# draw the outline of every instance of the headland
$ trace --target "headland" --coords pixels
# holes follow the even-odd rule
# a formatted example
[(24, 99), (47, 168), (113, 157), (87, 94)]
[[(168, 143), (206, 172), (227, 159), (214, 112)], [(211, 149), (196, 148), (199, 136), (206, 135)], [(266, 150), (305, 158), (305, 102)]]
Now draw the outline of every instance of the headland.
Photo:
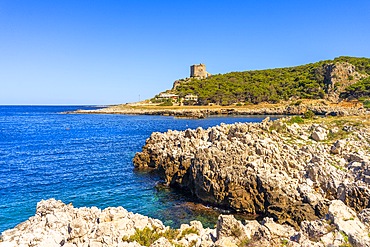
[(210, 75), (206, 70), (205, 64), (194, 65), (190, 66), (190, 77), (173, 81), (172, 88), (159, 93), (152, 98), (141, 102), (118, 105), (92, 111), (77, 111), (73, 113), (88, 114), (123, 114), (166, 115), (178, 117), (201, 118), (214, 115), (298, 115), (310, 111), (317, 115), (327, 115), (338, 116), (361, 115), (366, 113), (366, 109), (370, 107), (370, 59), (344, 56), (337, 58), (299, 66), (252, 71), (234, 72)]

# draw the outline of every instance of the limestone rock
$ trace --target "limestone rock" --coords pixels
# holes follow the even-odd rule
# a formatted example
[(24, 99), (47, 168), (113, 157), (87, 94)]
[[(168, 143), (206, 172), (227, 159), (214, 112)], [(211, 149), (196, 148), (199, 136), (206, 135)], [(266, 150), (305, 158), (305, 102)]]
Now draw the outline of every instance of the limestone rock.
[(230, 237), (226, 237), (221, 239), (220, 239), (215, 242), (215, 247), (238, 247), (237, 243), (236, 243), (234, 238)]
[(4, 246), (14, 244), (17, 246), (28, 245), (30, 243), (35, 246), (85, 246), (85, 242), (92, 246), (116, 246), (123, 243), (123, 237), (131, 235), (135, 233), (135, 228), (140, 229), (145, 227), (154, 228), (165, 229), (165, 226), (159, 221), (140, 215), (131, 213), (121, 207), (102, 210), (95, 207), (89, 208), (74, 208), (71, 204), (67, 205), (60, 201), (53, 199), (39, 201), (37, 205), (36, 214), (27, 221), (20, 224), (14, 228), (3, 232), (2, 237), (3, 242), (0, 242), (0, 246)]
[(275, 222), (274, 222), (272, 218), (267, 218), (267, 217), (263, 219), (262, 224), (264, 226), (268, 229), (271, 235), (287, 238), (289, 239), (295, 232), (294, 228), (288, 225), (284, 225), (278, 224)]
[(359, 213), (358, 217), (361, 221), (363, 223), (367, 226), (370, 227), (370, 208), (367, 208), (363, 210)]
[(233, 215), (220, 215), (218, 219), (217, 225), (216, 236), (218, 240), (223, 238), (226, 237), (230, 238), (234, 238), (234, 242), (238, 242), (235, 240), (239, 239), (242, 239), (245, 235), (244, 227), (242, 223), (241, 222), (236, 220)]
[(338, 230), (342, 232), (347, 236), (350, 243), (355, 246), (370, 246), (370, 239), (369, 234), (366, 227), (357, 217), (355, 211), (347, 207), (342, 201), (338, 200), (333, 200), (329, 207), (329, 219), (337, 226)]
[(317, 72), (322, 74), (324, 78), (325, 90), (328, 95), (327, 98), (332, 101), (337, 102), (339, 98), (339, 92), (343, 91), (343, 89), (355, 83), (368, 75), (357, 73), (355, 66), (347, 62), (337, 62), (330, 64), (325, 64), (322, 68), (317, 70)]
[(344, 147), (345, 143), (343, 140), (337, 140), (333, 145), (331, 148), (331, 153), (335, 154), (339, 154)]
[(323, 128), (319, 126), (317, 127), (316, 127), (314, 131), (313, 131), (311, 136), (313, 140), (317, 141), (321, 141), (325, 140), (327, 135), (327, 131)]
[(170, 241), (163, 237), (161, 237), (152, 244), (151, 243), (150, 247), (171, 247), (173, 246)]
[[(303, 221), (301, 224), (301, 231), (306, 235), (307, 235), (310, 240), (314, 241), (318, 241), (324, 236), (328, 234), (330, 230), (331, 229), (329, 224), (324, 220), (316, 220), (314, 221)], [(328, 237), (327, 235), (326, 239)]]
[[(367, 150), (370, 138), (369, 133), (366, 129), (357, 127), (350, 132), (347, 139), (337, 140), (332, 143), (320, 142), (327, 139), (328, 129), (335, 129), (324, 124), (313, 124), (301, 125), (295, 124), (288, 126), (284, 120), (271, 121), (267, 119), (260, 123), (238, 123), (230, 125), (223, 124), (207, 129), (203, 129), (180, 131), (169, 131), (165, 133), (153, 133), (144, 146), (142, 152), (135, 154), (134, 165), (140, 169), (147, 168), (158, 170), (167, 185), (182, 189), (186, 189), (203, 202), (244, 212), (255, 214), (262, 214), (273, 218), (279, 223), (286, 223), (298, 229), (301, 222), (306, 220), (310, 221), (319, 219), (327, 213), (328, 204), (326, 200), (340, 199), (358, 211), (368, 207), (370, 198), (370, 168), (369, 164), (370, 156)], [(308, 139), (311, 137), (319, 142), (313, 142)]]
[[(368, 229), (358, 218), (355, 212), (340, 201), (334, 199), (329, 206), (328, 221), (323, 219), (314, 221), (303, 221), (299, 231), (288, 225), (279, 224), (271, 218), (266, 218), (261, 222), (254, 220), (247, 220), (244, 224), (236, 219), (231, 215), (219, 215), (216, 229), (203, 228), (202, 224), (198, 221), (193, 221), (188, 224), (181, 225), (178, 236), (171, 240), (161, 237), (152, 243), (150, 247), (182, 246), (186, 247), (195, 246), (208, 247), (223, 246), (244, 246), (249, 244), (253, 246), (280, 246), (284, 245), (301, 247), (310, 246), (338, 246), (350, 243), (355, 246), (369, 246)], [(0, 247), (27, 246), (53, 246), (82, 247), (88, 246), (105, 247), (115, 246), (122, 247), (141, 247), (140, 243), (128, 241), (129, 237), (135, 233), (134, 229), (147, 228), (160, 232), (164, 232), (168, 230), (161, 221), (137, 214), (131, 213), (120, 207), (101, 210), (94, 207), (90, 208), (75, 208), (71, 205), (67, 205), (54, 199), (39, 202), (36, 215), (12, 229), (4, 231), (0, 239)], [(363, 210), (361, 218), (365, 219), (367, 210)], [(194, 230), (184, 235), (183, 232), (190, 228)]]

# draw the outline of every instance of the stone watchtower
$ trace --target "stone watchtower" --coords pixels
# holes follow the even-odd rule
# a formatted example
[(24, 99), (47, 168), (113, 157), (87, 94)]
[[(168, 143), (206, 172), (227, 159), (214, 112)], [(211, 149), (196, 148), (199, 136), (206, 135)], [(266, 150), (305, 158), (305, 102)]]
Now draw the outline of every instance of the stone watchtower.
[(199, 65), (194, 65), (190, 66), (190, 77), (195, 78), (204, 79), (211, 75), (206, 71), (206, 67), (205, 64), (200, 63)]

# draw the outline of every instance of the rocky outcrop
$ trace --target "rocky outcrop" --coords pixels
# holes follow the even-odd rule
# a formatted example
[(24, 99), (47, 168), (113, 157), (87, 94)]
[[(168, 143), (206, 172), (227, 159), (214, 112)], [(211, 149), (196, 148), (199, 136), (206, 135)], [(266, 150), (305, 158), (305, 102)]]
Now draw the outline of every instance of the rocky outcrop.
[[(37, 204), (36, 215), (12, 229), (2, 232), (2, 242), (0, 246), (55, 246), (117, 246), (123, 242), (123, 238), (131, 235), (135, 233), (135, 228), (140, 229), (147, 227), (151, 228), (166, 229), (161, 221), (144, 216), (132, 213), (120, 207), (101, 210), (95, 207), (89, 208), (74, 208), (71, 204), (67, 205), (54, 199), (45, 201), (41, 201)], [(136, 244), (126, 245), (119, 246), (141, 246)]]
[(337, 63), (324, 64), (321, 68), (317, 69), (317, 73), (321, 74), (324, 80), (325, 90), (327, 94), (327, 98), (334, 102), (338, 102), (340, 93), (344, 91), (345, 88), (368, 76), (368, 75), (357, 72), (355, 66), (347, 62), (335, 62)]
[(229, 125), (222, 124), (205, 130), (201, 128), (183, 131), (169, 131), (165, 133), (154, 133), (147, 140), (142, 152), (135, 154), (134, 163), (137, 168), (153, 169), (158, 171), (163, 178), (165, 184), (191, 192), (194, 196), (205, 203), (248, 213), (265, 215), (271, 217), (279, 223), (286, 223), (298, 229), (301, 222), (316, 220), (326, 215), (331, 200), (339, 199), (358, 212), (369, 207), (370, 193), (370, 153), (370, 134), (367, 126), (350, 126), (340, 121), (324, 124), (289, 124), (290, 119), (283, 119), (272, 122), (267, 120), (260, 123), (240, 123)]
[(188, 224), (182, 224), (179, 229), (171, 229), (163, 225), (160, 220), (129, 212), (121, 207), (102, 210), (95, 207), (89, 208), (75, 208), (71, 205), (67, 205), (54, 199), (48, 200), (39, 202), (37, 206), (36, 215), (12, 229), (3, 232), (0, 239), (0, 247), (30, 246), (47, 247), (107, 247), (111, 246), (128, 247), (139, 247), (143, 246), (158, 247), (190, 246), (203, 247), (252, 246), (314, 246), (345, 246), (349, 244), (363, 247), (370, 246), (369, 229), (362, 218), (358, 218), (355, 212), (346, 206), (340, 201), (332, 201), (329, 205), (329, 212), (326, 216), (327, 220), (323, 219), (312, 221), (303, 221), (298, 231), (291, 226), (278, 224), (271, 218), (264, 218), (261, 223), (254, 220), (248, 220), (243, 223), (237, 220), (231, 215), (219, 215), (216, 229), (203, 228), (202, 223), (198, 221), (192, 221)]

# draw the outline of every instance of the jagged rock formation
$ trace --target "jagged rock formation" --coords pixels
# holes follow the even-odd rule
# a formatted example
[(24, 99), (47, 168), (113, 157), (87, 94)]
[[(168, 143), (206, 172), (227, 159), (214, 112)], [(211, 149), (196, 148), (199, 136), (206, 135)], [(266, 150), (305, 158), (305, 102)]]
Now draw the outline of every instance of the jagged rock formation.
[(213, 127), (206, 130), (199, 128), (195, 130), (177, 131), (169, 131), (165, 133), (154, 133), (147, 140), (142, 152), (135, 154), (134, 163), (137, 168), (149, 168), (157, 170), (163, 177), (166, 184), (189, 191), (203, 202), (244, 212), (262, 214), (272, 217), (279, 223), (286, 223), (297, 228), (302, 221), (318, 219), (327, 213), (330, 200), (340, 199), (347, 205), (358, 211), (369, 207), (370, 197), (370, 134), (367, 126), (338, 124), (335, 120), (330, 124), (287, 124), (288, 120), (284, 119), (273, 122), (267, 120), (260, 123), (240, 123)]
[[(40, 201), (37, 205), (36, 214), (27, 221), (20, 224), (15, 228), (3, 232), (2, 237), (3, 242), (0, 246), (102, 246), (115, 246), (122, 242), (122, 238), (131, 235), (135, 233), (135, 228), (142, 229), (146, 227), (165, 229), (161, 221), (149, 218), (145, 216), (134, 214), (120, 207), (101, 210), (95, 207), (89, 208), (74, 208), (71, 204), (67, 205), (54, 199), (44, 201)], [(139, 245), (130, 245), (134, 247)], [(12, 245), (7, 243), (14, 243)]]
[(201, 222), (193, 221), (189, 224), (184, 224), (178, 229), (166, 228), (160, 220), (129, 212), (121, 207), (102, 210), (94, 207), (90, 208), (75, 208), (71, 205), (67, 205), (54, 199), (48, 200), (39, 202), (37, 206), (36, 215), (12, 229), (3, 232), (0, 239), (0, 247), (30, 246), (47, 247), (107, 247), (111, 246), (126, 247), (135, 247), (148, 246), (153, 247), (194, 246), (198, 247), (257, 246), (279, 246), (283, 245), (300, 247), (317, 246), (338, 246), (348, 244), (364, 247), (370, 246), (369, 229), (370, 216), (365, 212), (359, 219), (354, 211), (344, 205), (341, 201), (335, 200), (330, 203), (327, 220), (305, 221), (301, 222), (301, 228), (298, 232), (290, 226), (277, 224), (272, 218), (265, 218), (260, 223), (255, 220), (247, 220), (244, 224), (236, 219), (231, 215), (219, 215), (216, 229), (203, 228)]
[(324, 77), (325, 91), (327, 94), (326, 98), (336, 103), (339, 99), (340, 92), (343, 92), (345, 88), (368, 76), (364, 74), (357, 72), (355, 66), (347, 62), (337, 62), (324, 65), (316, 71), (319, 73)]

